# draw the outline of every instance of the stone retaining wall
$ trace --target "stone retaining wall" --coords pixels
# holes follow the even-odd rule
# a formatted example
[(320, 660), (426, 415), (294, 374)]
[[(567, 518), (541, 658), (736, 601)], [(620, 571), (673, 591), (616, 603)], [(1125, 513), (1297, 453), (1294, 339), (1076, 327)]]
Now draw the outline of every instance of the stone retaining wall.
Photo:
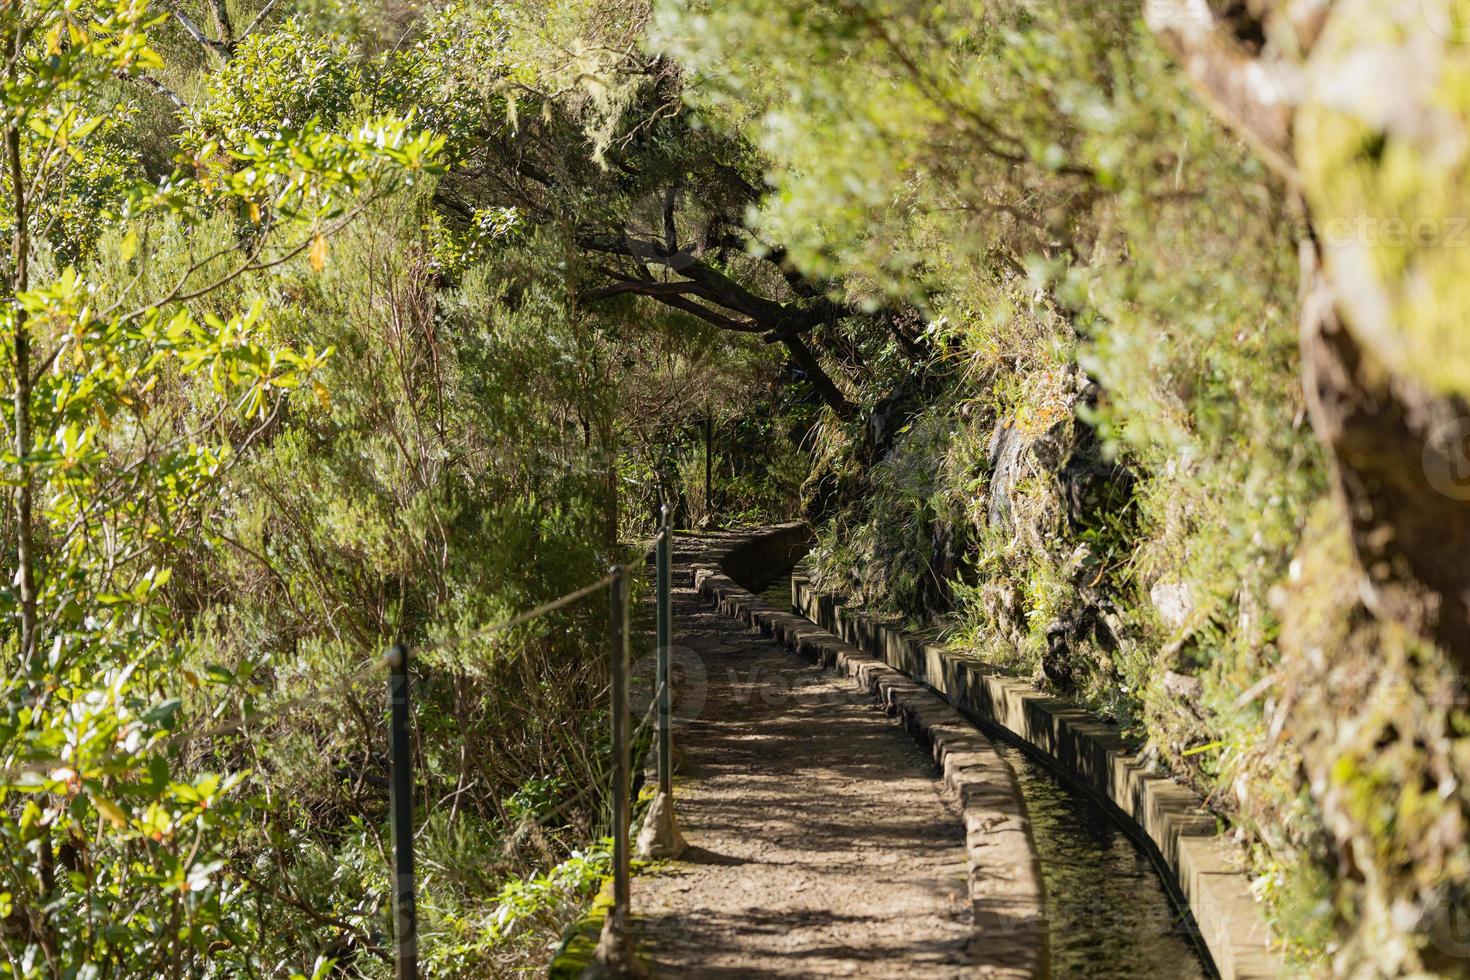
[(793, 575), (793, 606), (803, 617), (865, 652), (867, 656), (943, 699), (941, 703), (1038, 754), (1061, 776), (1102, 802), (1172, 876), (1172, 885), (1191, 910), (1219, 975), (1228, 980), (1280, 976), (1285, 970), (1283, 959), (1271, 946), (1269, 928), (1240, 867), (1238, 850), (1225, 841), (1214, 816), (1204, 810), (1199, 796), (1167, 775), (1156, 773), (1128, 749), (1118, 730), (1065, 700), (1043, 693), (1024, 681), (992, 673), (941, 645), (910, 637), (862, 612), (845, 607), (838, 597), (817, 593), (807, 576)]

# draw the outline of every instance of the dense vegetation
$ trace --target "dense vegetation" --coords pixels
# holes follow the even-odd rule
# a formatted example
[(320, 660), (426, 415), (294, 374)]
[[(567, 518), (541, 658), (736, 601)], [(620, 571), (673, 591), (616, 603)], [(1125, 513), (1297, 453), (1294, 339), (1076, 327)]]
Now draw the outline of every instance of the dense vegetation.
[[(813, 565), (826, 584), (1112, 718), (1158, 766), (1193, 783), (1228, 824), (1283, 943), (1303, 970), (1368, 975), (1465, 972), (1462, 910), (1470, 883), (1470, 769), (1461, 663), (1470, 655), (1463, 450), (1470, 365), (1463, 322), (1469, 52), (1451, 0), (1153, 0), (1141, 6), (1065, 0), (718, 0), (508, 0), (411, 5), (272, 0), (37, 0), (3, 5), (3, 261), (4, 693), (0, 716), (0, 972), (21, 976), (387, 975), (385, 753), (377, 657), (396, 638), (425, 648), (417, 663), (423, 956), (435, 976), (481, 976), (536, 966), (606, 867), (600, 603), (490, 637), (457, 638), (599, 577), (670, 498), (685, 525), (808, 516), (820, 532)], [(705, 433), (713, 434), (715, 486), (705, 487)]]

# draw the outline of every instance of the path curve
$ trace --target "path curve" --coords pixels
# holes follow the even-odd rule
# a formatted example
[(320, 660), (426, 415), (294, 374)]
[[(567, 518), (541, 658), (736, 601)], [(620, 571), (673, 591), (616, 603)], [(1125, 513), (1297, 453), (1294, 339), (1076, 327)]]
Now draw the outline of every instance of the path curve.
[[(703, 692), (685, 689), (691, 705), (703, 701), (696, 718), (683, 719), (675, 730), (684, 757), (675, 789), (677, 817), (692, 850), (664, 872), (636, 877), (632, 897), (639, 922), (640, 944), (660, 976), (724, 977), (919, 976), (938, 978), (983, 975), (972, 955), (974, 931), (969, 895), (965, 831), (960, 812), (946, 796), (930, 754), (896, 723), (874, 707), (867, 696), (723, 615), (713, 612), (682, 577), (674, 596), (678, 660), (704, 672)], [(687, 562), (693, 543), (685, 543), (678, 556)]]

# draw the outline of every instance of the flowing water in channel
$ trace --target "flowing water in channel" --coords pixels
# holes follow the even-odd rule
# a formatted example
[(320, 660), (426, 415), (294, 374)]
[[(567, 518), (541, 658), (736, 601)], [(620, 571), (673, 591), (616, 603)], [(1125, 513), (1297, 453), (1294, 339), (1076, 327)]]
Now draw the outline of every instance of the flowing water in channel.
[[(1152, 862), (1095, 801), (1062, 783), (1050, 770), (1017, 748), (995, 740), (995, 748), (1015, 772), (1025, 801), (1041, 862), (1047, 902), (1052, 975), (1059, 978), (1097, 978), (1101, 980), (1147, 977), (1200, 980), (1212, 975), (1199, 956), (1182, 917), (1172, 904)], [(778, 608), (791, 608), (791, 584), (789, 574), (771, 583), (761, 595)]]

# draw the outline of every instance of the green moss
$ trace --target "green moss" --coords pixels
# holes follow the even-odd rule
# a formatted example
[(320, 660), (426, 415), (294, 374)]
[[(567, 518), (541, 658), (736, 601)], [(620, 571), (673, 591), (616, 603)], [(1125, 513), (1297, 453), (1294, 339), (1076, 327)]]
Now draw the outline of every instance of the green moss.
[(578, 980), (592, 961), (607, 917), (613, 906), (612, 879), (607, 878), (586, 912), (568, 927), (548, 967), (548, 980)]
[(1330, 274), (1346, 299), (1343, 309), (1351, 327), (1385, 365), (1442, 393), (1470, 393), (1470, 335), (1464, 328), (1470, 306), (1470, 154), (1470, 46), (1452, 41), (1428, 29), (1428, 19), (1452, 17), (1449, 0), (1425, 0), (1421, 3), (1352, 3), (1335, 18), (1314, 55), (1310, 96), (1297, 117), (1296, 142), (1305, 193), (1311, 203)]

